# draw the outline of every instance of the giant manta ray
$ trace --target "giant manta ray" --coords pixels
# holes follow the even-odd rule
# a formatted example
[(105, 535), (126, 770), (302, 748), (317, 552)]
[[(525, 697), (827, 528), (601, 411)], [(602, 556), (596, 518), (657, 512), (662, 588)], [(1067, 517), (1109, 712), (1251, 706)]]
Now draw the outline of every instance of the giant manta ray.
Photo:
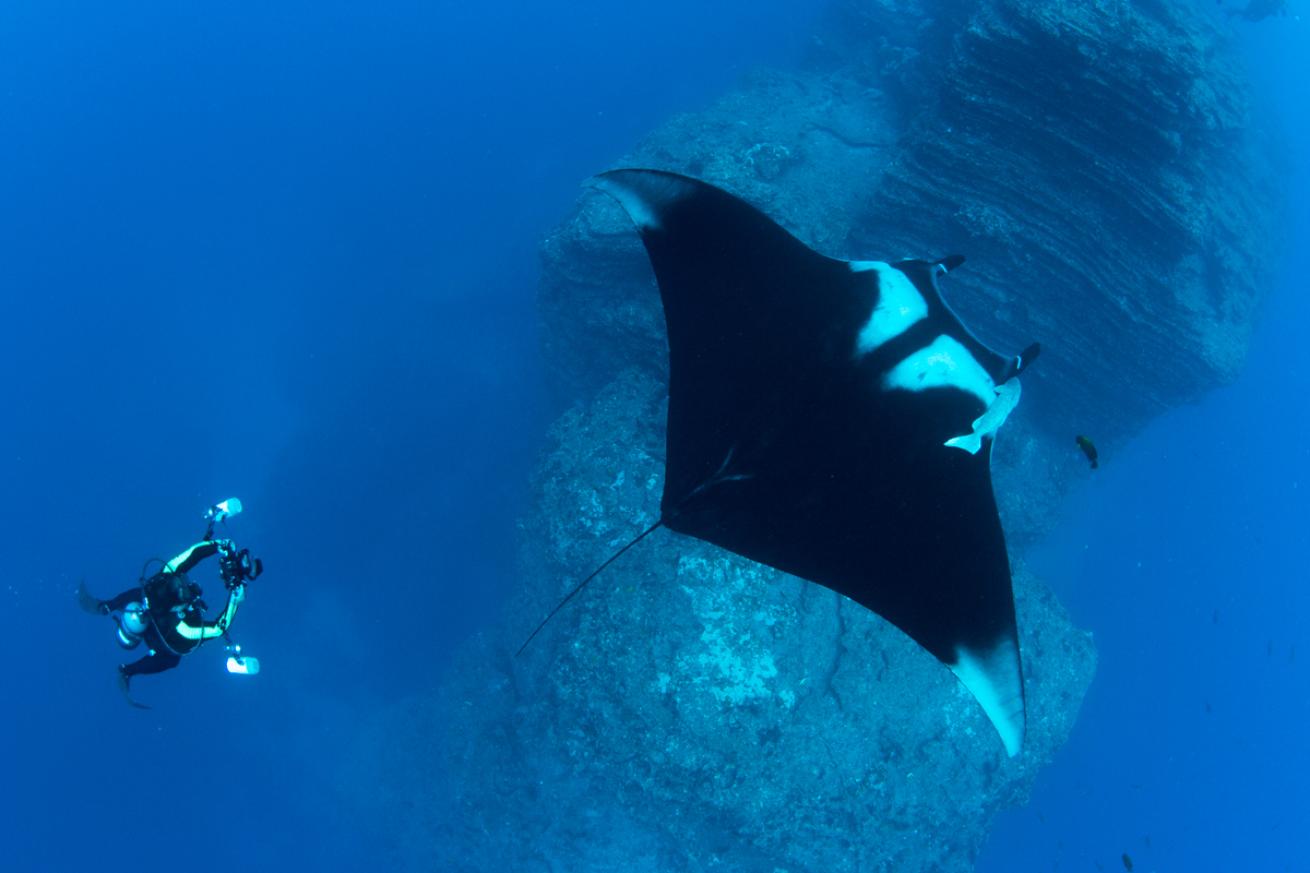
[(843, 261), (818, 254), (742, 199), (698, 180), (666, 172), (629, 169), (604, 173), (588, 183), (617, 200), (638, 228), (656, 276), (665, 311), (670, 357), (667, 452), (660, 519), (571, 591), (535, 631), (621, 553), (661, 525), (842, 593), (894, 624), (951, 669), (979, 702), (1011, 755), (1019, 753), (1025, 732), (1025, 703), (1009, 563), (989, 473), (994, 436), (1020, 398), (1019, 373), (1037, 356), (1037, 344), (1010, 358), (988, 349), (964, 327), (939, 294), (936, 279), (964, 261), (957, 255), (937, 260)]

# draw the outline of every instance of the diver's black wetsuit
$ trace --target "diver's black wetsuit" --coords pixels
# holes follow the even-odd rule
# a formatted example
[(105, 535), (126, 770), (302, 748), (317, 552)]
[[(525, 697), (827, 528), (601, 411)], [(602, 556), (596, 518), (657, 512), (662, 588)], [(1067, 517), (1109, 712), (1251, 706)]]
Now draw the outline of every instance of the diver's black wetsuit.
[[(214, 630), (221, 634), (227, 627), (221, 618), (219, 622), (206, 622), (203, 618), (203, 603), (198, 600), (199, 588), (184, 575), (201, 561), (219, 552), (228, 542), (207, 540), (196, 544), (172, 560), (143, 586), (134, 587), (101, 604), (101, 608), (105, 613), (122, 611), (133, 602), (149, 604), (149, 619), (142, 638), (151, 651), (145, 656), (120, 668), (125, 676), (160, 673), (178, 666), (182, 656), (197, 648), (203, 640), (187, 638), (179, 630), (179, 625), (184, 623), (192, 628)], [(224, 617), (231, 617), (231, 599)]]

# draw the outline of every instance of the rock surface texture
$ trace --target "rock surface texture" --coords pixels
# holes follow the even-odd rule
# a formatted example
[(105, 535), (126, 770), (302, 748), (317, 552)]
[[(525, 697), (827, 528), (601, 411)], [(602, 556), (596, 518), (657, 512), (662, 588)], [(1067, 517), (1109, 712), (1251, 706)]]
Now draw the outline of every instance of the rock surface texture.
[[(1248, 140), (1243, 81), (1220, 41), (1184, 4), (1005, 0), (963, 3), (839, 2), (804, 71), (757, 74), (705, 112), (673, 119), (621, 163), (695, 174), (750, 200), (825, 254), (858, 259), (968, 254), (944, 290), (965, 321), (995, 347), (1011, 354), (1035, 338), (1047, 347), (997, 448), (996, 485), (1011, 545), (1029, 714), (1026, 749), (1010, 760), (981, 710), (950, 672), (884, 621), (837, 595), (665, 530), (648, 537), (567, 607), (520, 658), (511, 656), (521, 638), (573, 583), (656, 519), (662, 483), (666, 352), (658, 294), (636, 232), (606, 197), (584, 193), (572, 215), (543, 244), (542, 306), (549, 366), (569, 410), (555, 423), (538, 472), (535, 509), (523, 524), (523, 588), (504, 629), (476, 638), (434, 698), (382, 716), (364, 766), (378, 774), (379, 796), (371, 799), (422, 866), (453, 871), (969, 871), (996, 811), (1024, 800), (1036, 775), (1068, 735), (1096, 664), (1090, 635), (1075, 629), (1046, 586), (1025, 570), (1021, 550), (1045, 531), (1071, 478), (1082, 474), (1072, 435), (1091, 430), (1103, 448), (1237, 372), (1260, 295), (1273, 200)], [(433, 749), (429, 767), (390, 750), (424, 744)]]
[[(951, 300), (967, 323), (978, 325), (998, 348), (1019, 348), (1032, 337), (1045, 342), (1045, 356), (1026, 396), (1040, 405), (1043, 425), (1065, 435), (1089, 428), (1115, 440), (1138, 429), (1150, 418), (1235, 377), (1244, 359), (1254, 313), (1266, 286), (1275, 213), (1271, 179), (1250, 139), (1246, 85), (1233, 57), (1222, 51), (1211, 28), (1188, 4), (999, 0), (975, 6), (970, 14), (928, 19), (925, 30), (944, 29), (952, 35), (946, 55), (903, 62), (896, 72), (923, 90), (903, 100), (904, 133), (862, 220), (855, 224), (860, 246), (906, 253), (938, 246), (970, 255)], [(876, 4), (846, 4), (847, 20), (872, 17), (865, 27), (876, 27)]]

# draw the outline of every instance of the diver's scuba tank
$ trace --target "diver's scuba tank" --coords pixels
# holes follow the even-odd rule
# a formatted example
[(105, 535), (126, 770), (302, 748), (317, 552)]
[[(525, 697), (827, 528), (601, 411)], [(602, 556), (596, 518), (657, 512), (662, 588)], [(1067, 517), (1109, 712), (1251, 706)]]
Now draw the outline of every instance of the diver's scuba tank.
[(129, 650), (136, 648), (142, 641), (142, 637), (148, 627), (149, 617), (147, 608), (143, 604), (133, 601), (124, 608), (122, 616), (116, 616), (116, 641), (123, 648)]

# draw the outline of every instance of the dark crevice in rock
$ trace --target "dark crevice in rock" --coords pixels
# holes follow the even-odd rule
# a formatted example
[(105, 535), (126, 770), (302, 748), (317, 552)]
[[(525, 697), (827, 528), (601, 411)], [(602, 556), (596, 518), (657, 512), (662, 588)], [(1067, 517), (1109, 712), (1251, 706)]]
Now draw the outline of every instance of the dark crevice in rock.
[(845, 707), (833, 681), (840, 669), (843, 656), (847, 651), (843, 641), (845, 635), (846, 627), (842, 612), (844, 598), (834, 595), (830, 598), (833, 602), (837, 626), (832, 659), (824, 675), (822, 682), (823, 692), (829, 695), (836, 703), (838, 709), (844, 711)]

